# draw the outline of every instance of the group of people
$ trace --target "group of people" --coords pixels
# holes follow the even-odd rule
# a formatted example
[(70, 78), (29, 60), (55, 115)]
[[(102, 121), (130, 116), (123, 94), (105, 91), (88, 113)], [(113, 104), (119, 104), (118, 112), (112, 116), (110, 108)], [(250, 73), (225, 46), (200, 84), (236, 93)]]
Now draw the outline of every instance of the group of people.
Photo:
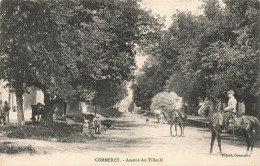
[[(237, 117), (241, 116), (239, 112), (238, 112), (236, 108), (237, 104), (237, 101), (234, 96), (234, 92), (233, 90), (229, 90), (227, 93), (227, 95), (229, 98), (228, 102), (228, 106), (223, 110), (225, 114), (226, 117), (230, 119), (234, 119), (235, 123), (237, 121)], [(173, 110), (177, 112), (178, 113), (177, 115), (182, 119), (184, 118), (185, 114), (182, 108), (182, 102), (179, 101), (179, 98), (177, 98), (175, 104), (174, 102)]]
[(6, 123), (9, 123), (9, 114), (10, 108), (6, 100), (4, 103), (4, 105), (2, 104), (2, 100), (0, 100), (0, 122), (1, 126), (2, 124), (6, 125)]
[(84, 120), (85, 122), (83, 126), (83, 134), (88, 135), (90, 134), (92, 136), (94, 134), (100, 134), (102, 132), (101, 119), (100, 121), (99, 117), (95, 116), (93, 119), (93, 121), (92, 121), (85, 119)]

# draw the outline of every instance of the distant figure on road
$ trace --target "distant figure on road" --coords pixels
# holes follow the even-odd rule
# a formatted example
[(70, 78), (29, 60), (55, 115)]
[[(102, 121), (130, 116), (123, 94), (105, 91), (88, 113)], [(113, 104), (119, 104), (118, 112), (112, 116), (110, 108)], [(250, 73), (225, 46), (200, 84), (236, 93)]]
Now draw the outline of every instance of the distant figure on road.
[(4, 109), (2, 104), (2, 100), (0, 100), (0, 124), (5, 124), (4, 115), (5, 117), (4, 113)]
[(17, 106), (13, 106), (13, 112), (16, 112), (17, 110)]
[(156, 110), (154, 110), (154, 114), (157, 116), (158, 124), (160, 121), (160, 115), (164, 112), (160, 109)]
[(146, 124), (149, 125), (149, 119), (146, 119)]
[(165, 123), (164, 116), (162, 112), (159, 116), (159, 118), (161, 122), (161, 123)]
[(5, 118), (4, 116), (5, 122), (7, 118), (7, 123), (9, 123), (9, 112), (10, 108), (7, 102), (6, 100), (4, 103), (4, 110)]

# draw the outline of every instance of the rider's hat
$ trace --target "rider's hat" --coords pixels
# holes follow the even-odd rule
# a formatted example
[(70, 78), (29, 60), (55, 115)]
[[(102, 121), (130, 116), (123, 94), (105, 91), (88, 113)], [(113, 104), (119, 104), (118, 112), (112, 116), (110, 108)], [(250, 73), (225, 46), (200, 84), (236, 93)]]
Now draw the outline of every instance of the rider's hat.
[(233, 94), (234, 96), (234, 91), (233, 90), (229, 90), (227, 93), (227, 96), (229, 94)]

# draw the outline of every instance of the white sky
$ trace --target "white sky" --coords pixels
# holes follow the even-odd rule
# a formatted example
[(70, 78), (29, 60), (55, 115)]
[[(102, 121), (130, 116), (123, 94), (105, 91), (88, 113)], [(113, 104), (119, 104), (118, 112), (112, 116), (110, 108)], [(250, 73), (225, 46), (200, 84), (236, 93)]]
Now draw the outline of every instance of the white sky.
[[(201, 13), (201, 10), (197, 8), (199, 8), (203, 4), (202, 0), (142, 0), (142, 2), (140, 2), (140, 4), (142, 8), (151, 9), (154, 14), (158, 14), (163, 17), (165, 17), (165, 24), (166, 28), (169, 28), (172, 22), (171, 20), (173, 20), (171, 18), (174, 13), (176, 13), (176, 10), (183, 11), (190, 11), (193, 13)], [(139, 69), (143, 66), (145, 59), (146, 61), (147, 56), (136, 55), (136, 63)]]
[(170, 26), (171, 22), (171, 17), (175, 12), (176, 14), (176, 10), (183, 11), (190, 11), (194, 13), (199, 13), (202, 11), (198, 9), (199, 6), (200, 8), (203, 3), (202, 4), (202, 0), (142, 0), (141, 4), (140, 2), (141, 7), (149, 9), (151, 9), (153, 13), (156, 13), (163, 17), (165, 17), (166, 21), (165, 24), (167, 29)]

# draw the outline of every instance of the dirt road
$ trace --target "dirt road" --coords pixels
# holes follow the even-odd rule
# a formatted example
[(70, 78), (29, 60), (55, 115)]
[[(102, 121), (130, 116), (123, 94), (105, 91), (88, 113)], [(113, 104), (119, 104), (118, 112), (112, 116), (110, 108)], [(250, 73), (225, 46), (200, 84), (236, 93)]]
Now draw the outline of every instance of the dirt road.
[(156, 119), (149, 119), (149, 123), (145, 123), (147, 118), (136, 114), (124, 113), (122, 117), (114, 119), (116, 121), (111, 129), (107, 130), (104, 134), (98, 135), (98, 139), (93, 140), (88, 143), (63, 143), (23, 139), (11, 139), (1, 137), (3, 141), (10, 141), (16, 144), (31, 145), (42, 154), (34, 155), (21, 154), (19, 155), (0, 155), (0, 166), (5, 165), (15, 166), (16, 165), (63, 165), (61, 166), (70, 165), (244, 165), (259, 165), (260, 161), (258, 157), (260, 153), (259, 142), (252, 156), (244, 156), (246, 149), (246, 143), (242, 140), (233, 140), (231, 136), (225, 135), (222, 142), (223, 156), (219, 154), (218, 147), (216, 142), (213, 150), (213, 154), (209, 154), (210, 137), (211, 135), (208, 129), (204, 128), (190, 127), (186, 127), (184, 136), (180, 137), (170, 136), (169, 129), (169, 125), (156, 123)]

